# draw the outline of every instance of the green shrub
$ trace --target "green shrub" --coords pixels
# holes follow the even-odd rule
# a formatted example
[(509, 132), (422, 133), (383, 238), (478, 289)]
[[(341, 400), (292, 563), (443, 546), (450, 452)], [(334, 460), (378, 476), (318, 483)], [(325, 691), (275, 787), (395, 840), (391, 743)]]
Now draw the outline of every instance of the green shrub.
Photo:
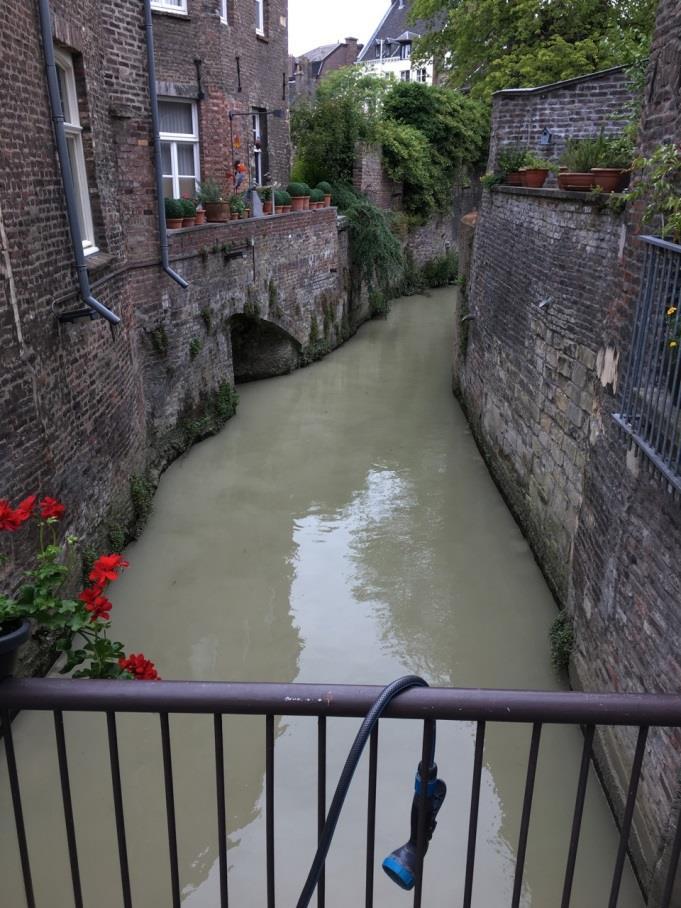
[(246, 209), (245, 201), (242, 196), (238, 195), (233, 195), (230, 199), (230, 211), (234, 214), (239, 214), (243, 213)]
[(288, 191), (284, 190), (275, 190), (275, 203), (278, 207), (291, 205), (292, 200), (291, 196)]
[(181, 202), (183, 213), (183, 218), (195, 218), (196, 214), (196, 204), (192, 200), (188, 199), (182, 199)]
[(287, 186), (287, 191), (291, 196), (292, 198), (305, 196), (310, 194), (309, 193), (307, 185), (301, 182), (292, 182)]
[(180, 219), (184, 217), (184, 207), (181, 200), (166, 198), (164, 200), (165, 213), (166, 219)]
[(436, 188), (439, 179), (445, 180), (434, 165), (430, 147), (426, 136), (415, 127), (389, 120), (380, 123), (378, 130), (383, 150), (384, 167), (388, 176), (397, 182), (402, 183), (404, 188), (403, 203), (406, 211), (426, 215), (437, 207)]
[(370, 291), (377, 289), (385, 290), (396, 285), (401, 279), (404, 266), (404, 260), (400, 243), (392, 231), (389, 214), (380, 209), (363, 196), (355, 196), (355, 201), (343, 210), (348, 220), (350, 233), (350, 253), (353, 266), (356, 270), (359, 278), (367, 283)]
[(566, 610), (562, 610), (553, 623), (549, 634), (549, 638), (552, 663), (556, 669), (563, 671), (568, 669), (574, 644), (574, 630), (572, 621)]
[(190, 359), (193, 360), (197, 357), (200, 352), (202, 348), (201, 340), (197, 338), (193, 338), (190, 342), (189, 347)]
[(311, 202), (316, 203), (323, 202), (325, 199), (325, 194), (322, 190), (318, 189), (311, 190), (310, 199)]
[(258, 188), (258, 194), (263, 202), (268, 202), (271, 200), (273, 191), (271, 187), (265, 188)]
[(197, 199), (202, 203), (220, 203), (223, 199), (221, 189), (215, 180), (209, 178), (201, 183), (197, 191)]
[(518, 171), (525, 166), (528, 158), (528, 148), (513, 145), (503, 146), (498, 156), (498, 169), (505, 174), (514, 173)]
[(333, 190), (331, 184), (327, 182), (323, 181), (317, 184), (316, 189), (321, 191), (325, 195), (331, 195)]
[(133, 475), (130, 480), (130, 492), (133, 514), (133, 518), (131, 530), (133, 538), (138, 538), (147, 522), (152, 510), (153, 504), (153, 498), (155, 489), (154, 485), (147, 476)]
[(426, 263), (422, 270), (422, 279), (426, 287), (433, 288), (445, 287), (454, 282), (458, 275), (458, 258), (456, 254), (452, 252), (440, 257), (436, 258)]

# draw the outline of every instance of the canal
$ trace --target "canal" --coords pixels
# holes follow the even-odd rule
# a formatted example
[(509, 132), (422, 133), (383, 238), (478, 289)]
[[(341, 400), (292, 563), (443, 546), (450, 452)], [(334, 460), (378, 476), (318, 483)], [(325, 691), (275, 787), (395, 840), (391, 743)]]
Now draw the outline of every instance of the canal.
[[(114, 590), (114, 636), (155, 659), (164, 679), (382, 683), (415, 671), (437, 686), (554, 689), (564, 686), (550, 665), (547, 634), (557, 609), (525, 541), (485, 468), (450, 386), (454, 290), (397, 302), (389, 319), (364, 325), (355, 339), (320, 363), (287, 377), (242, 386), (239, 414), (219, 436), (196, 447), (165, 473), (143, 538), (127, 550), (130, 569)], [(217, 907), (218, 877), (211, 719), (184, 717), (172, 720), (183, 905), (190, 908)], [(491, 727), (486, 742), (474, 904), (480, 908), (510, 905), (530, 728)], [(158, 723), (149, 718), (121, 717), (120, 734), (135, 906), (167, 908), (170, 900)], [(67, 727), (86, 906), (117, 908), (121, 903), (104, 721), (101, 717), (68, 716)], [(546, 729), (542, 742), (522, 904), (534, 908), (557, 906), (560, 900), (582, 742), (577, 729)], [(293, 908), (314, 852), (316, 829), (316, 722), (303, 718), (278, 720), (275, 755), (277, 898), (282, 908)], [(264, 906), (264, 720), (225, 719), (229, 826), (230, 906)], [(51, 718), (21, 715), (15, 728), (31, 848), (35, 858), (38, 905), (71, 905)], [(450, 790), (427, 858), (423, 905), (435, 908), (461, 903), (475, 728), (463, 724), (439, 728), (438, 764)], [(388, 720), (382, 724), (379, 757), (376, 905), (385, 908), (412, 904), (379, 870), (379, 859), (407, 840), (413, 778), (420, 751), (420, 727)], [(363, 904), (366, 791), (366, 760), (346, 804), (328, 863), (328, 908)], [(579, 908), (601, 908), (606, 903), (618, 836), (598, 784), (591, 779), (573, 902)], [(4, 765), (0, 790), (2, 908), (23, 906)], [(331, 792), (359, 722), (329, 722), (329, 788)], [(643, 905), (632, 876), (627, 868), (620, 907)]]

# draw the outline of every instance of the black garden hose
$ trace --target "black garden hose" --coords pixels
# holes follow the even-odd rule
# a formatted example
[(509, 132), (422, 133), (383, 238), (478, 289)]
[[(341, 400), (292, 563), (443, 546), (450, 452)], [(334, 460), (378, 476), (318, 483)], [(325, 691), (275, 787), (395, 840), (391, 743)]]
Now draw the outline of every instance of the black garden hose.
[(324, 866), (341, 812), (355, 772), (365, 746), (375, 726), (393, 699), (405, 691), (415, 687), (428, 687), (427, 681), (417, 676), (407, 676), (393, 682), (384, 689), (377, 699), (364, 720), (353, 743), (339, 780), (326, 820), (317, 851), (301, 895), (296, 908), (308, 908)]

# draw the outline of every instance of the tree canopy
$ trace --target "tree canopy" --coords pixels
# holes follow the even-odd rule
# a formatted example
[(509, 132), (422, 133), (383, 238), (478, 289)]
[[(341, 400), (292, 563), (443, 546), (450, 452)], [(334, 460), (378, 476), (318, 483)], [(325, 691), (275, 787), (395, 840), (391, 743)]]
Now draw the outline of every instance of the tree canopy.
[(411, 12), (413, 18), (434, 19), (442, 24), (417, 42), (414, 55), (415, 61), (436, 58), (447, 73), (452, 86), (469, 88), (473, 96), (487, 100), (494, 91), (509, 87), (526, 87), (562, 80), (617, 65), (631, 63), (647, 53), (658, 0), (414, 0)]

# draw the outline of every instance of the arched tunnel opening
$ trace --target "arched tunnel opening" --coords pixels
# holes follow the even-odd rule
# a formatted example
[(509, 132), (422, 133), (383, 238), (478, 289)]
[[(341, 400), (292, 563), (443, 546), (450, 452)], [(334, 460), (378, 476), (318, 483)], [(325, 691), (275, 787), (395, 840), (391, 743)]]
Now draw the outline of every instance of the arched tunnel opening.
[(301, 345), (290, 335), (278, 326), (255, 317), (238, 314), (232, 317), (230, 322), (234, 377), (237, 384), (290, 373), (299, 365)]

